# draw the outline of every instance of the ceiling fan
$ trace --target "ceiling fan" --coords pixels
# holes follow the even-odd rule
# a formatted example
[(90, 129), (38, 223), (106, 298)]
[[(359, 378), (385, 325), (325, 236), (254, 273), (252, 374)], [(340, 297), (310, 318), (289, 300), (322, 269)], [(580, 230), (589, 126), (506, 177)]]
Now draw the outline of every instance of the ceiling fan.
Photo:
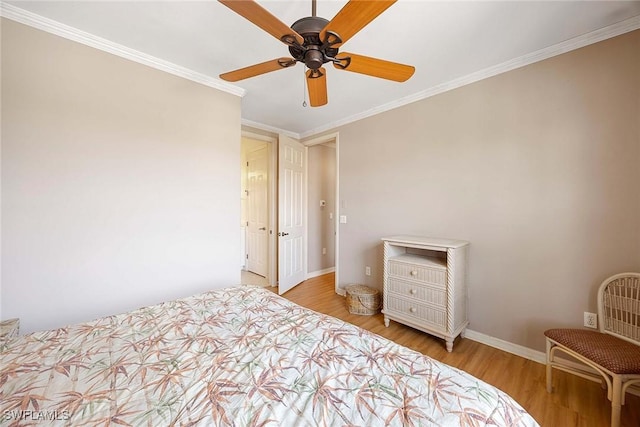
[(316, 0), (312, 0), (312, 16), (299, 19), (289, 27), (253, 0), (218, 0), (223, 4), (289, 46), (290, 57), (284, 57), (268, 61), (225, 73), (219, 76), (224, 80), (233, 82), (293, 66), (299, 61), (307, 66), (306, 76), (310, 105), (315, 107), (327, 104), (326, 69), (322, 66), (330, 61), (336, 69), (349, 71), (404, 83), (413, 75), (415, 67), (351, 53), (339, 53), (339, 48), (353, 36), (398, 0), (350, 0), (336, 15), (331, 21), (316, 16)]

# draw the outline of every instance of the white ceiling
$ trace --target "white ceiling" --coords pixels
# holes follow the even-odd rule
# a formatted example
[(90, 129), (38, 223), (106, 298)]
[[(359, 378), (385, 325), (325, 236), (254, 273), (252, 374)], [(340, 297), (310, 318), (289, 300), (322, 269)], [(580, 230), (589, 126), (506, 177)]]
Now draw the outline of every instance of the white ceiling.
[[(329, 65), (327, 75), (329, 104), (320, 108), (302, 107), (305, 96), (303, 64), (234, 83), (247, 91), (242, 100), (242, 117), (245, 124), (258, 124), (262, 127), (283, 130), (299, 136), (306, 136), (358, 118), (427, 96), (491, 74), (558, 53), (608, 36), (612, 31), (593, 32), (613, 25), (619, 33), (640, 28), (640, 1), (448, 1), (400, 0), (342, 46), (341, 50), (416, 66), (415, 76), (403, 84), (338, 70)], [(285, 45), (216, 1), (49, 1), (8, 1), (11, 5), (215, 79), (221, 73), (290, 54)], [(300, 17), (311, 15), (311, 0), (282, 1), (260, 0), (260, 4), (289, 26)], [(343, 0), (318, 0), (317, 15), (330, 20), (347, 1)]]

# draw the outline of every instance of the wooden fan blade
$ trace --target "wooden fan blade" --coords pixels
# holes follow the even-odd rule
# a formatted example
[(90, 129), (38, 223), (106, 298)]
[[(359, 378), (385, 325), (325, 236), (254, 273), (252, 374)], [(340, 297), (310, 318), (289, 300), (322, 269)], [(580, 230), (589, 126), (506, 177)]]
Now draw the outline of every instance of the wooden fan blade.
[(395, 81), (403, 82), (409, 79), (415, 73), (415, 68), (411, 66), (374, 58), (350, 53), (340, 53), (336, 58), (341, 62), (333, 64), (335, 68)]
[(306, 72), (309, 97), (311, 106), (316, 107), (325, 105), (328, 101), (327, 94), (326, 75), (326, 71), (324, 67), (321, 67), (317, 70), (309, 70)]
[(339, 47), (398, 0), (350, 0), (325, 27), (320, 33), (320, 39), (325, 41), (326, 31), (331, 31), (339, 35), (341, 39), (341, 43), (334, 44), (333, 47)]
[(304, 44), (304, 38), (265, 9), (253, 0), (220, 0), (218, 1), (273, 36), (282, 41), (283, 36), (292, 35), (299, 44)]
[(278, 59), (272, 60), (250, 66), (229, 72), (219, 75), (220, 78), (226, 81), (233, 82), (245, 79), (292, 66), (296, 64), (296, 61), (292, 58), (280, 58)]

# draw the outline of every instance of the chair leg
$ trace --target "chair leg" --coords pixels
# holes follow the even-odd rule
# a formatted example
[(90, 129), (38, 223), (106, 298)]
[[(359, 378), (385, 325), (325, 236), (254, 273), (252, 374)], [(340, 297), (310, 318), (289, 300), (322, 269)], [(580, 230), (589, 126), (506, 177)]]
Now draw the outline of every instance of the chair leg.
[(611, 403), (612, 407), (611, 422), (611, 427), (620, 427), (621, 410), (622, 388), (622, 381), (620, 376), (614, 374), (613, 376), (612, 389), (612, 399)]
[(552, 344), (551, 342), (547, 337), (546, 342), (546, 384), (547, 392), (550, 393), (552, 392), (552, 375), (551, 356), (551, 352)]

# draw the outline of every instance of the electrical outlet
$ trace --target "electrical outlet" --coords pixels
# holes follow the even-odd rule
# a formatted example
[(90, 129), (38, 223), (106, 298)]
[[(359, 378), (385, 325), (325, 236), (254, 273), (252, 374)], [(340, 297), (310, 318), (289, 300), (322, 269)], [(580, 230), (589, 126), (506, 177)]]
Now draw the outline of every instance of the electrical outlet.
[(596, 329), (597, 329), (597, 314), (594, 313), (584, 312), (584, 326), (589, 328)]
[(366, 266), (365, 269), (365, 274), (366, 276), (370, 276), (371, 274), (371, 268), (368, 266)]

